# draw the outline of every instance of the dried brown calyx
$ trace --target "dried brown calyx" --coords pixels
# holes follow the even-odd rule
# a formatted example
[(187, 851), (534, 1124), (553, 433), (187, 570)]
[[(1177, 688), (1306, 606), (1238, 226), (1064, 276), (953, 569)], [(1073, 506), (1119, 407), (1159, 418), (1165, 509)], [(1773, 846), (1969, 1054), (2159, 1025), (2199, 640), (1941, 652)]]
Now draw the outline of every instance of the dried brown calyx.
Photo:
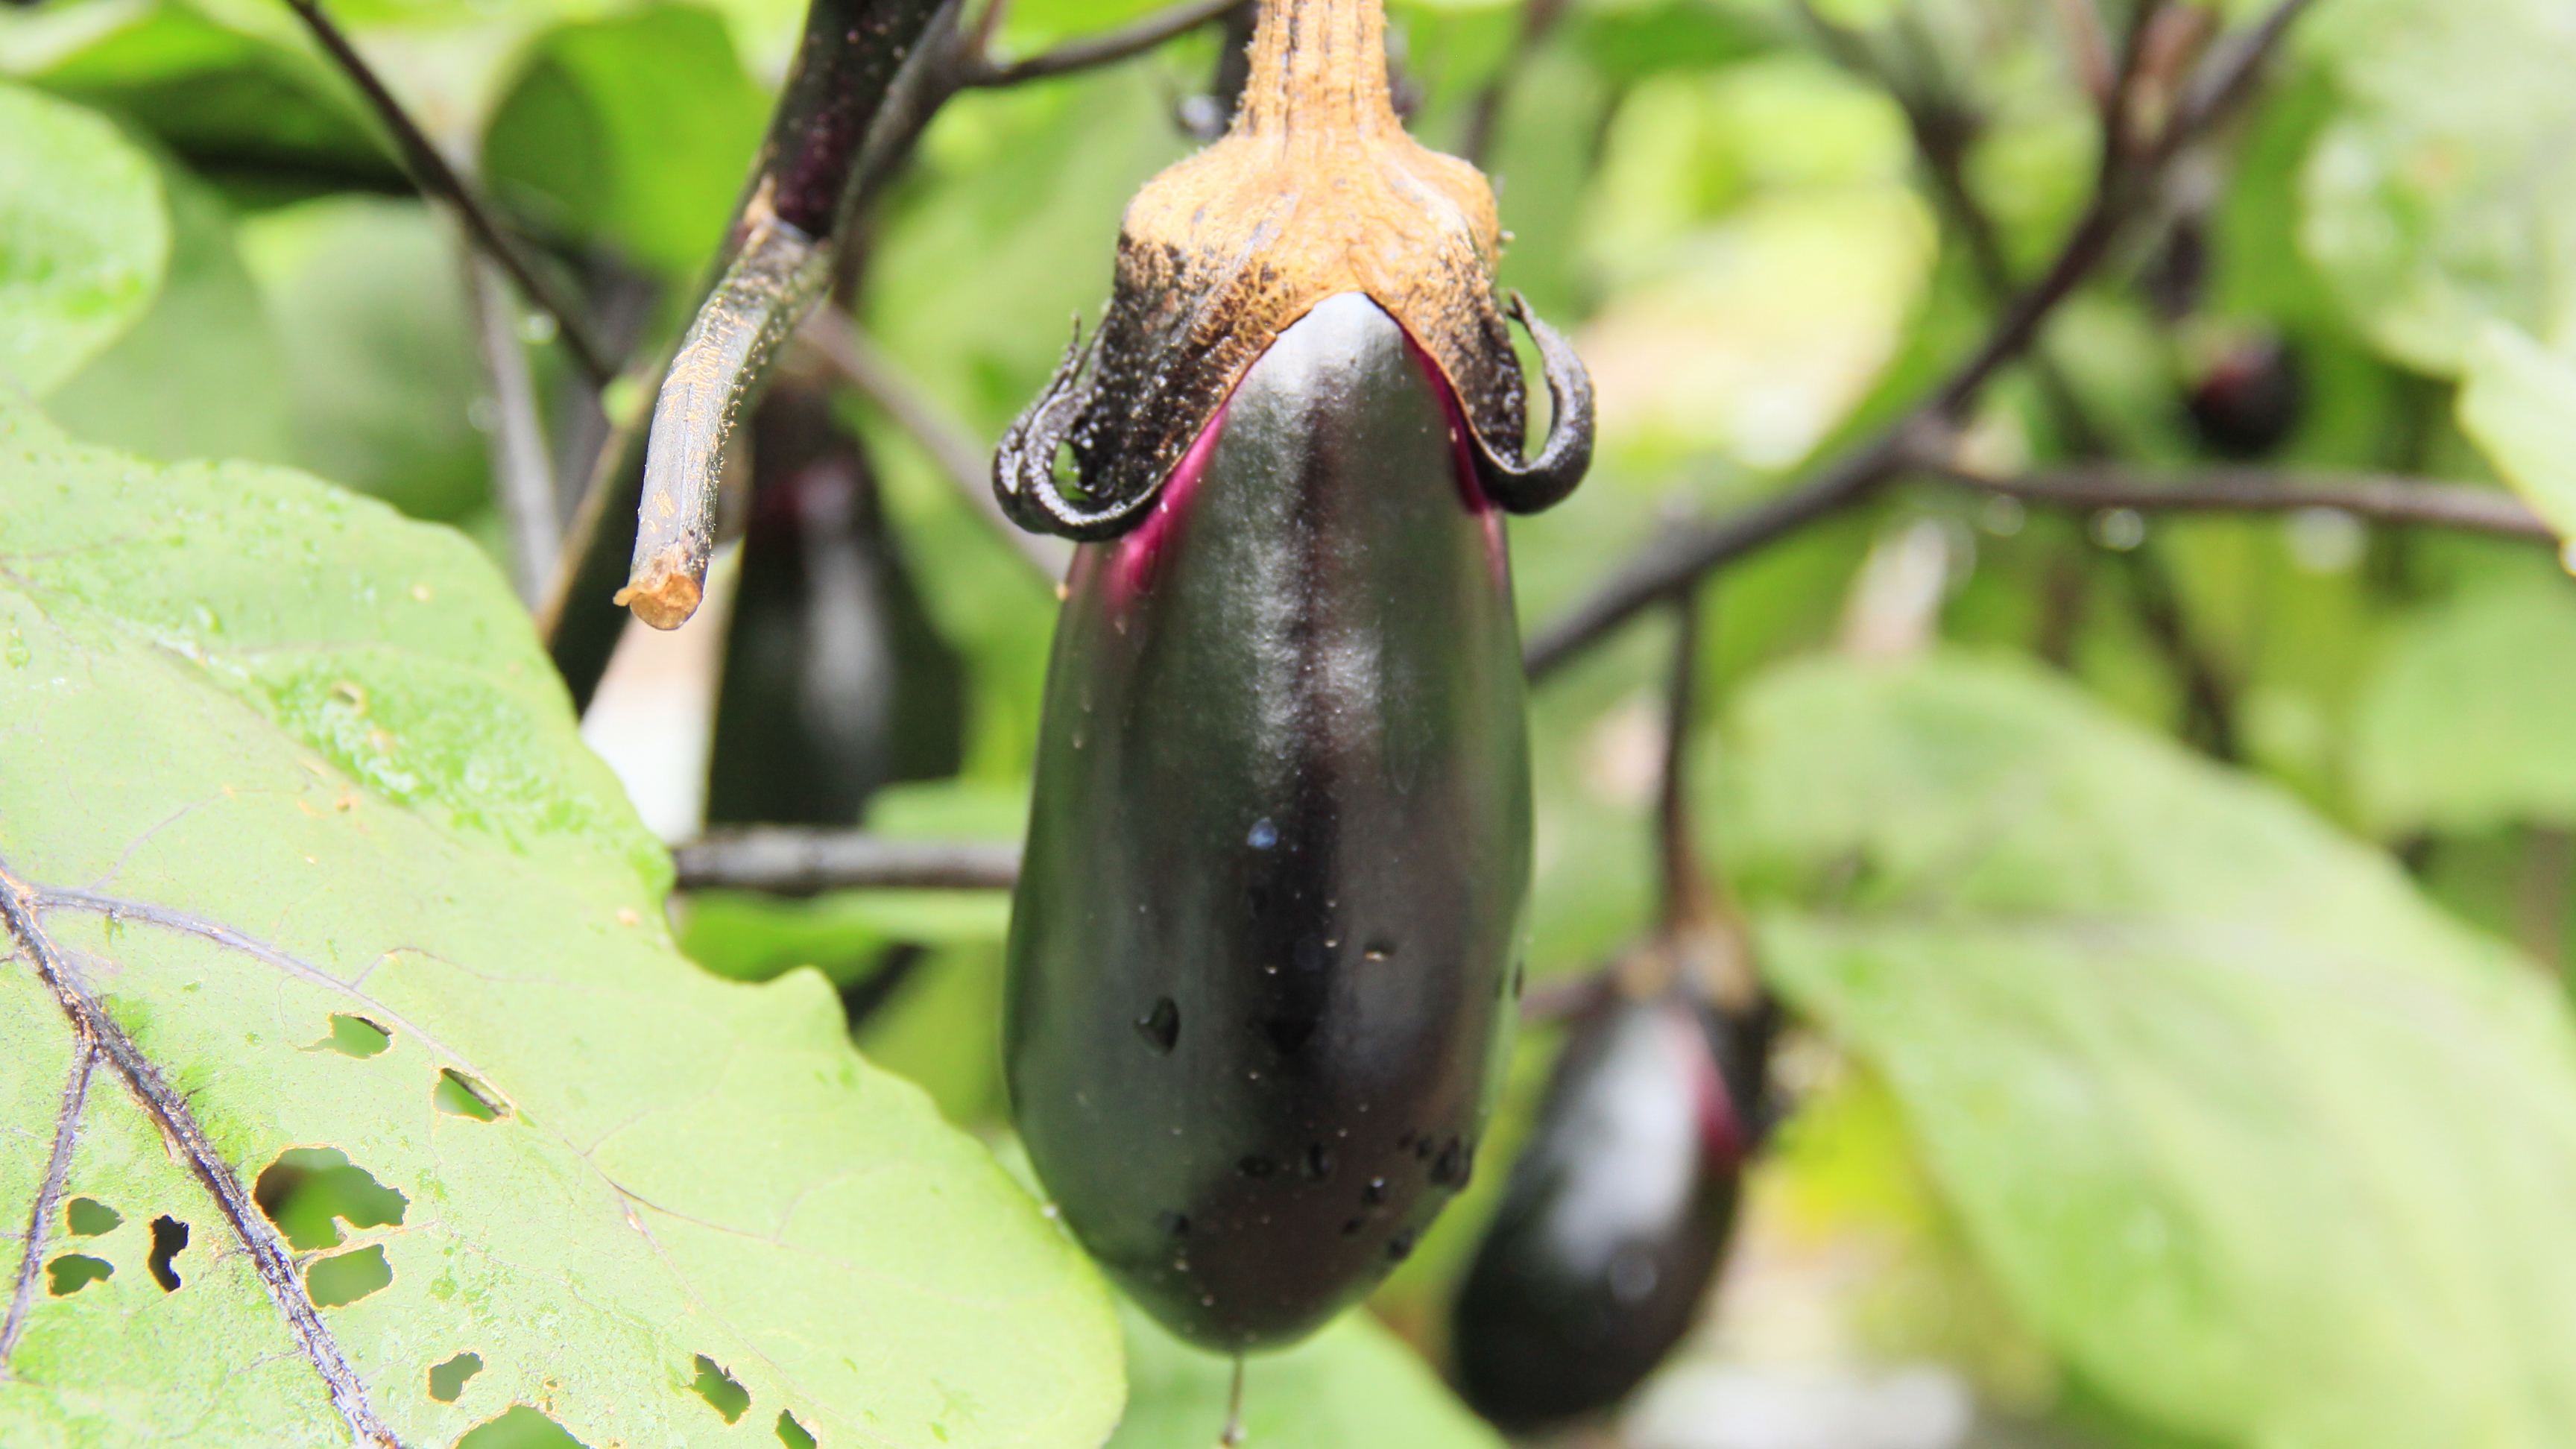
[[(1055, 377), (1006, 436), (995, 460), (995, 489), (1023, 527), (1081, 538), (1113, 537), (1140, 520), (1179, 460), (1246, 370), (1282, 331), (1327, 297), (1362, 292), (1392, 316), (1438, 366), (1458, 398), (1487, 495), (1515, 512), (1554, 504), (1580, 480), (1592, 450), (1590, 384), (1571, 348), (1513, 297), (1512, 307), (1539, 345), (1554, 406), (1548, 438), (1536, 458), (1523, 457), (1526, 393), (1492, 281), (1500, 237), (1492, 189), (1472, 165), (1425, 149), (1404, 131), (1392, 108), (1386, 79), (1382, 0), (1276, 0), (1262, 7), (1241, 107), (1223, 139), (1158, 176), (1130, 204), (1123, 223), (1111, 309), (1090, 347), (1070, 347)], [(1055, 479), (1057, 450), (1069, 445), (1078, 468), (1078, 497)]]

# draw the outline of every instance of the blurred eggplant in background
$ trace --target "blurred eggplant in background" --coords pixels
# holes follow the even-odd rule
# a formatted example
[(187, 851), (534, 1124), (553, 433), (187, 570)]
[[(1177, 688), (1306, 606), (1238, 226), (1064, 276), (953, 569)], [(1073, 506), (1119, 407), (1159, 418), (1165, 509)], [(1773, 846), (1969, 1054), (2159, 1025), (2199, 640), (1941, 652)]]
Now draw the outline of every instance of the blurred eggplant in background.
[(874, 475), (858, 438), (834, 415), (827, 391), (798, 378), (782, 376), (760, 403), (753, 419), (753, 485), (724, 654), (708, 772), (707, 823), (854, 826), (871, 794), (888, 783), (953, 776), (962, 751), (963, 677), (957, 658), (934, 633), (895, 539), (884, 524)]
[(2275, 451), (2302, 421), (2306, 396), (2305, 375), (2295, 348), (2282, 337), (2268, 332), (2235, 338), (2222, 349), (2192, 385), (2185, 405), (2196, 435), (2210, 451), (2231, 459), (2255, 459)]
[(1453, 1307), (1452, 1347), (1458, 1386), (1472, 1408), (1508, 1431), (1542, 1427), (1608, 1408), (1625, 1397), (1685, 1335), (1721, 1264), (1737, 1210), (1742, 1169), (1766, 1128), (1766, 1062), (1778, 1020), (1767, 1000), (1730, 1015), (1675, 984), (1642, 996), (1613, 986), (1572, 1021), (1535, 1125)]

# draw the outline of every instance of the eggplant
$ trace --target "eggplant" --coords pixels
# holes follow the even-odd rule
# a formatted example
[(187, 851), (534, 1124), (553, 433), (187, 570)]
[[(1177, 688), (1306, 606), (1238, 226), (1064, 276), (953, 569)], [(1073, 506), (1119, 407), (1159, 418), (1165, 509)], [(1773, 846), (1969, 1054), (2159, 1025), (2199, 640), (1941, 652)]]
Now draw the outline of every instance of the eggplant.
[(2301, 421), (2306, 397), (2305, 374), (2297, 353), (2283, 338), (2266, 333), (2239, 339), (2225, 349), (2190, 390), (2185, 405), (2195, 433), (2207, 448), (2224, 457), (2248, 460), (2266, 456), (2285, 442)]
[(1521, 665), (1499, 519), (1482, 500), (1446, 384), (1381, 307), (1355, 292), (1328, 300), (1278, 336), (1191, 450), (1148, 523), (1121, 539), (1078, 549), (1052, 657), (1028, 841), (1010, 928), (1006, 1042), (1012, 1103), (1033, 1162), (1076, 1235), (1128, 1293), (1183, 1338), (1226, 1351), (1300, 1337), (1358, 1296), (1398, 1262), (1469, 1174), (1507, 1042), (1513, 963), (1529, 869), (1530, 798)]
[(1459, 1389), (1468, 1403), (1494, 1424), (1515, 1431), (1542, 1427), (1609, 1407), (1635, 1387), (1684, 1335), (1720, 1264), (1736, 1213), (1742, 1167), (1765, 1123), (1764, 1076), (1776, 1015), (1767, 1002), (1740, 1016), (1716, 1011), (1676, 987), (1642, 998), (1614, 990), (1572, 1023), (1529, 1144), (1516, 1160), (1503, 1197), (1453, 1305), (1452, 1352)]
[(781, 378), (753, 415), (753, 487), (716, 704), (705, 813), (709, 824), (855, 825), (873, 791), (888, 783), (954, 775), (962, 755), (962, 670), (933, 630), (895, 541), (883, 525), (873, 473), (858, 440), (833, 416), (828, 393), (799, 379)]
[[(1472, 167), (1414, 144), (1389, 106), (1381, 0), (1283, 0), (1260, 7), (1241, 104), (1224, 139), (1152, 181), (1127, 209), (1108, 316), (1088, 346), (1080, 339), (996, 452), (995, 496), (1022, 526), (1079, 540), (1050, 664), (1031, 818), (1009, 936), (1005, 1020), (1007, 1078), (1022, 1140), (1069, 1227), (1127, 1293), (1179, 1336), (1223, 1352), (1277, 1345), (1308, 1333), (1383, 1277), (1467, 1180), (1506, 1051), (1531, 848), (1524, 688), (1500, 516), (1552, 505), (1580, 480), (1592, 448), (1590, 385), (1570, 346), (1492, 284), (1500, 235), (1490, 187)], [(1525, 392), (1504, 319), (1516, 315), (1537, 342), (1554, 406), (1546, 438), (1525, 455)]]

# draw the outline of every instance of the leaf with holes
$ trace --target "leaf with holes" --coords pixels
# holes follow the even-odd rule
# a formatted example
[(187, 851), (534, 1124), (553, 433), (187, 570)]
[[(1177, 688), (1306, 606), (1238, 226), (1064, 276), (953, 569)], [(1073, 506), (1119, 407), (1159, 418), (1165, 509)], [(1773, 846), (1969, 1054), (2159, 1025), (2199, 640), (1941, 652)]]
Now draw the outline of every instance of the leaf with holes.
[(160, 468), (72, 443), (36, 416), (0, 404), (0, 909), (12, 953), (0, 975), (0, 1208), (13, 1241), (0, 1254), (0, 1443), (451, 1444), (485, 1423), (501, 1438), (549, 1420), (594, 1449), (619, 1444), (1094, 1445), (1119, 1410), (1118, 1329), (1096, 1278), (982, 1148), (848, 1048), (830, 988), (809, 970), (754, 988), (706, 976), (672, 951), (659, 903), (669, 869), (603, 767), (580, 747), (562, 693), (502, 582), (464, 539), (295, 474), (235, 464)]
[(2576, 1413), (2576, 1074), (2576, 1032), (2557, 984), (2430, 906), (2383, 855), (2349, 839), (2280, 791), (2192, 758), (2037, 672), (1942, 657), (1894, 668), (1838, 661), (1774, 672), (1740, 702), (1728, 854), (1761, 911), (1763, 960), (1786, 992), (1881, 1069), (1937, 1182), (2013, 1305), (2068, 1362), (2123, 1406), (2199, 1442), (2364, 1449), (2562, 1444)]

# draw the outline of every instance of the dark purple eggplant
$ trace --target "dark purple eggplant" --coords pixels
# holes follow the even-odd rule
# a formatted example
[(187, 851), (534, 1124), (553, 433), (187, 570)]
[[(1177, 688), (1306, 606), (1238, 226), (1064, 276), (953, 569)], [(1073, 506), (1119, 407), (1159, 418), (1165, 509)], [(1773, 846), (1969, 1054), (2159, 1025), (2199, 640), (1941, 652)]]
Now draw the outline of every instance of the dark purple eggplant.
[(828, 394), (797, 379), (780, 379), (753, 416), (753, 487), (715, 712), (706, 812), (709, 824), (856, 825), (868, 797), (883, 784), (953, 775), (962, 749), (962, 675), (958, 661), (934, 633), (893, 537), (884, 528), (872, 473), (859, 441), (832, 415)]
[(2282, 338), (2266, 334), (2241, 339), (2228, 347), (2191, 388), (2186, 408), (2197, 436), (2212, 451), (2229, 458), (2250, 459), (2264, 456), (2279, 447), (2298, 426), (2305, 406), (2305, 376), (2297, 354)]
[(1032, 1159), (1077, 1235), (1129, 1293), (1181, 1335), (1218, 1349), (1252, 1348), (1305, 1334), (1397, 1263), (1468, 1175), (1510, 1026), (1509, 983), (1529, 867), (1529, 794), (1521, 670), (1500, 528), (1456, 442), (1446, 385), (1376, 303), (1348, 293), (1312, 310), (1257, 360), (1139, 530), (1078, 552), (1052, 661), (1031, 828), (1012, 921), (1006, 1035), (1013, 1103)]
[(1276, 1345), (1309, 1332), (1384, 1276), (1467, 1179), (1505, 1053), (1530, 846), (1523, 681), (1499, 514), (1548, 506), (1574, 487), (1590, 458), (1590, 390), (1570, 347), (1511, 300), (1539, 347), (1555, 409), (1543, 446), (1524, 456), (1524, 386), (1491, 280), (1499, 234), (1490, 189), (1473, 168), (1415, 145), (1389, 108), (1380, 0), (1300, 0), (1262, 6), (1241, 106), (1225, 139), (1153, 181), (1128, 208), (1109, 315), (1008, 433), (994, 463), (997, 498), (1023, 526), (1081, 539), (1051, 661), (1029, 833), (1010, 932), (1005, 1049), (1014, 1110), (1033, 1163), (1075, 1234), (1128, 1293), (1179, 1335), (1220, 1351)]
[(1742, 1164), (1763, 1128), (1765, 1064), (1775, 1015), (1767, 1004), (1732, 1017), (1670, 990), (1642, 999), (1614, 990), (1572, 1023), (1529, 1143), (1514, 1164), (1503, 1202), (1480, 1246), (1453, 1309), (1453, 1357), (1461, 1393), (1478, 1412), (1504, 1429), (1530, 1429), (1591, 1413), (1620, 1401), (1684, 1335), (1721, 1262), (1736, 1213)]

